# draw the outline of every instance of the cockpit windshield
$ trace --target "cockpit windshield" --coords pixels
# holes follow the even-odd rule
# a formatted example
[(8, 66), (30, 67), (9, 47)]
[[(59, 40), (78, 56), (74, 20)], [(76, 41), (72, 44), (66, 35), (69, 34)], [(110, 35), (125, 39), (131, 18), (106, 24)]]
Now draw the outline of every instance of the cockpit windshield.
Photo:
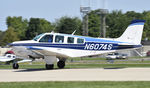
[(45, 33), (41, 33), (43, 34), (38, 35), (32, 39), (35, 41), (36, 41)]

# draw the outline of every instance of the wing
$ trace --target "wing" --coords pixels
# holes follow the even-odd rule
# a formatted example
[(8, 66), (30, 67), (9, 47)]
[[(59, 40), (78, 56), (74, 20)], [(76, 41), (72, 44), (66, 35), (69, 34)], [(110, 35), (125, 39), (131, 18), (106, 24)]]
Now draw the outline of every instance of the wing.
[(15, 61), (13, 60), (17, 61), (17, 63), (32, 62), (34, 60), (23, 58), (19, 57), (11, 58), (3, 56), (0, 56), (0, 62), (4, 62)]
[(0, 58), (0, 62), (5, 62), (12, 61), (16, 58), (10, 58), (2, 56)]

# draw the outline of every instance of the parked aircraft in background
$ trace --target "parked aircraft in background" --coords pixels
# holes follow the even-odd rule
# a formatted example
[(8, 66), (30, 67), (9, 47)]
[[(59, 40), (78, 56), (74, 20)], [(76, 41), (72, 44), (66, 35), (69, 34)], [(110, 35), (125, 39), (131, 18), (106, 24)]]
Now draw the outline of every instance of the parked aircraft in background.
[[(118, 38), (113, 39), (107, 38), (97, 38), (82, 36), (73, 35), (57, 33), (44, 33), (37, 36), (32, 40), (24, 41), (17, 41), (10, 44), (8, 45), (11, 45), (16, 56), (24, 57), (25, 58), (33, 61), (36, 58), (42, 58), (45, 60), (46, 64), (46, 69), (53, 69), (54, 65), (54, 62), (56, 62), (58, 58), (58, 60), (57, 64), (58, 68), (64, 68), (66, 59), (69, 57), (82, 57), (89, 56), (98, 55), (106, 53), (114, 52), (118, 50), (126, 49), (137, 48), (142, 46), (141, 43), (142, 34), (145, 21), (143, 20), (133, 20), (122, 35)], [(18, 69), (19, 68), (18, 61), (13, 59), (11, 60), (14, 60), (13, 67), (14, 69)]]

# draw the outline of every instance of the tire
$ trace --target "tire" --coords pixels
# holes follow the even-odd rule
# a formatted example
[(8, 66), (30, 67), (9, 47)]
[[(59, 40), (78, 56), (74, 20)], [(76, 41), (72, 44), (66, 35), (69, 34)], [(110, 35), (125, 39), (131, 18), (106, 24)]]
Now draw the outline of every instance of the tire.
[(47, 70), (53, 69), (54, 68), (54, 64), (46, 64), (45, 66)]
[(17, 63), (13, 63), (13, 69), (18, 69), (19, 68), (19, 64)]
[(58, 61), (57, 64), (58, 68), (62, 69), (63, 68), (65, 67), (65, 62), (63, 61)]

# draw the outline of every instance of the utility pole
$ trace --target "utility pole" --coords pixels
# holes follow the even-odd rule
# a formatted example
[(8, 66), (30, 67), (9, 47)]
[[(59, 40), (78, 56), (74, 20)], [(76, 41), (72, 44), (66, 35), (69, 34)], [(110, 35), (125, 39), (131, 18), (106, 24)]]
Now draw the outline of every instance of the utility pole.
[(82, 17), (82, 31), (83, 29), (82, 35), (84, 36), (88, 36), (88, 13), (90, 12), (91, 8), (89, 7), (82, 7), (81, 5), (80, 10)]
[(108, 10), (106, 9), (100, 9), (98, 13), (97, 11), (97, 14), (100, 15), (100, 23), (101, 21), (100, 26), (100, 37), (101, 37), (105, 38), (106, 36), (106, 15), (108, 14)]

